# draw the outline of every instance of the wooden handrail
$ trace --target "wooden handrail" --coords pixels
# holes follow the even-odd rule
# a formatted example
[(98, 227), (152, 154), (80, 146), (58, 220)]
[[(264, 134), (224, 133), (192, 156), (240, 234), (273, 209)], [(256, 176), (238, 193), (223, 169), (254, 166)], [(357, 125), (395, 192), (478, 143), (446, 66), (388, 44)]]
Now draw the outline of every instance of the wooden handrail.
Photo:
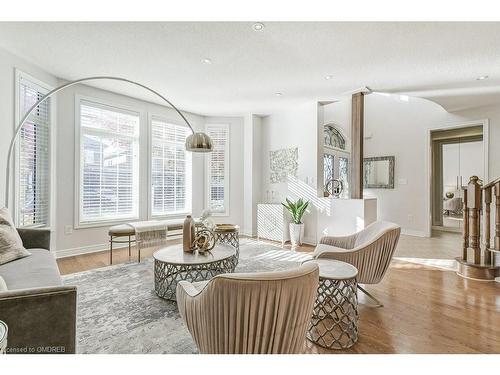
[(482, 189), (483, 190), (494, 187), (496, 184), (500, 182), (500, 177), (498, 177), (498, 178), (492, 181), (486, 185), (482, 186), (481, 190)]

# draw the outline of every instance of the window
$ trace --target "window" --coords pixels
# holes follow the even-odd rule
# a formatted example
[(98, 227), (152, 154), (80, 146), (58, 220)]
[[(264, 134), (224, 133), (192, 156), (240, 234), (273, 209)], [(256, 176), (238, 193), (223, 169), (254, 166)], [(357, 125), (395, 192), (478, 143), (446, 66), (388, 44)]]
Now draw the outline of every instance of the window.
[(347, 149), (346, 148), (346, 143), (344, 138), (342, 135), (334, 126), (330, 125), (324, 125), (324, 145), (327, 147), (331, 147), (343, 150)]
[(207, 155), (207, 173), (208, 177), (207, 184), (207, 208), (215, 215), (229, 215), (229, 126), (226, 124), (221, 125), (209, 124), (206, 127), (206, 131), (212, 140), (213, 144), (213, 151)]
[[(24, 124), (20, 132), (16, 151), (16, 176), (15, 180), (16, 188), (16, 224), (21, 227), (44, 227), (49, 226), (50, 203), (50, 135), (51, 111), (51, 99), (49, 99), (36, 108)], [(16, 71), (16, 97), (17, 119), (16, 123), (22, 119), (32, 106), (48, 92), (49, 88), (31, 77), (19, 71)]]
[(79, 194), (79, 224), (87, 224), (138, 218), (139, 173), (138, 164), (139, 130), (140, 118), (139, 113), (87, 100), (79, 99), (80, 135), (80, 153), (79, 157), (80, 169)]
[(152, 118), (151, 124), (151, 216), (161, 216), (191, 213), (192, 167), (192, 157), (191, 153), (185, 150), (185, 141), (188, 135), (191, 133), (188, 127), (169, 123), (156, 118)]

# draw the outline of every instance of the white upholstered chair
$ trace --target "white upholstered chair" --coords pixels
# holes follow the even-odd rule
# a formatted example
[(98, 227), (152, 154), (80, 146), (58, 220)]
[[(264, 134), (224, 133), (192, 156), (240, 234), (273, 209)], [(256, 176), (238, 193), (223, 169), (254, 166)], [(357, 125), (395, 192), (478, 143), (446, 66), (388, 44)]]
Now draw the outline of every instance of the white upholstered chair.
[(300, 353), (304, 348), (306, 330), (311, 318), (313, 303), (317, 293), (319, 274), (318, 265), (311, 263), (306, 263), (295, 269), (277, 272), (220, 274), (207, 282), (193, 283), (182, 281), (177, 285), (177, 301), (179, 310), (200, 352), (215, 354), (259, 354)]
[[(376, 284), (380, 282), (388, 269), (399, 239), (401, 228), (396, 224), (390, 222), (378, 221), (371, 224), (359, 232), (348, 236), (338, 237), (323, 237), (314, 252), (314, 258), (322, 258), (333, 259), (343, 261), (354, 265), (358, 270), (357, 282), (363, 284)], [(358, 285), (358, 289), (360, 290), (377, 303), (378, 307), (384, 306), (362, 287)]]

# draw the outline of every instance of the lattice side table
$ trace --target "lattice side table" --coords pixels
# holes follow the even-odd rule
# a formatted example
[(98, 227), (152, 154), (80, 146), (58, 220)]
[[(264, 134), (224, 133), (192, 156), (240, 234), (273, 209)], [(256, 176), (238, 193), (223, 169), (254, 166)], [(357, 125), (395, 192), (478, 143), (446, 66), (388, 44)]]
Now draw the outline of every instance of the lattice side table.
[(202, 254), (198, 252), (184, 252), (181, 244), (162, 248), (153, 254), (154, 262), (154, 286), (156, 294), (160, 297), (169, 300), (176, 301), (176, 288), (179, 281), (186, 280), (193, 282), (208, 280), (219, 274), (226, 273), (233, 273), (236, 266), (235, 256), (236, 250), (231, 246), (218, 244), (209, 252)]
[(4, 354), (6, 353), (7, 343), (7, 339), (8, 329), (7, 324), (0, 320), (0, 354)]
[(236, 250), (236, 264), (239, 259), (239, 226), (231, 224), (217, 224), (213, 231), (215, 235), (217, 243), (222, 244), (229, 244), (233, 246)]
[(314, 305), (313, 312), (307, 335), (308, 339), (318, 345), (330, 349), (347, 349), (354, 345), (358, 339), (358, 314), (357, 283), (356, 279), (358, 272), (355, 267), (347, 263), (334, 260), (325, 259), (311, 260), (319, 265), (320, 273), (318, 291), (318, 295)]

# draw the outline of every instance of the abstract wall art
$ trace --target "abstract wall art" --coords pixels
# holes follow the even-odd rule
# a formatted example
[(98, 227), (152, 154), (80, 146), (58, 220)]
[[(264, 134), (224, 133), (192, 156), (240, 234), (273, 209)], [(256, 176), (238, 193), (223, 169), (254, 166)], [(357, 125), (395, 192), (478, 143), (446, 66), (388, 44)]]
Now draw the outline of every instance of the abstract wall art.
[(292, 148), (282, 149), (274, 151), (270, 151), (270, 183), (279, 183), (286, 182), (289, 175), (290, 176), (297, 177), (298, 173), (298, 147)]

